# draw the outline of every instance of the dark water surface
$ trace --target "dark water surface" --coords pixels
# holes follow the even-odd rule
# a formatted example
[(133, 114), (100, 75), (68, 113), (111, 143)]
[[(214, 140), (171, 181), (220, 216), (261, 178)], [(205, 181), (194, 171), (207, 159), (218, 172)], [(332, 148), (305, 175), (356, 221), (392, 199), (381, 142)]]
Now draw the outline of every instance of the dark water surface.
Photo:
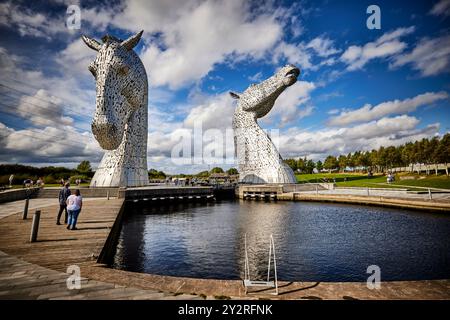
[(279, 280), (296, 281), (365, 281), (369, 275), (366, 271), (369, 265), (378, 265), (381, 269), (381, 280), (409, 280), (450, 278), (450, 216), (402, 210), (349, 205), (296, 202), (261, 202), (236, 200), (202, 204), (177, 203), (172, 205), (144, 205), (127, 204), (123, 225), (113, 265), (116, 269), (166, 275), (204, 278), (237, 279), (243, 278), (244, 262), (244, 237), (246, 233), (249, 249), (250, 271), (252, 279), (262, 279), (267, 272), (269, 237), (273, 233), (276, 249), (278, 276)]

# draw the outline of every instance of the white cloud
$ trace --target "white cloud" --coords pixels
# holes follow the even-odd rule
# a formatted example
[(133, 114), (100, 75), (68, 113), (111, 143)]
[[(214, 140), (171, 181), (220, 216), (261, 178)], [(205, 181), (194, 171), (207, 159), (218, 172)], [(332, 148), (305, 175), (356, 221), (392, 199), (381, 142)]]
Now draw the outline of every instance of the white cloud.
[(94, 162), (98, 162), (103, 153), (91, 133), (85, 132), (81, 133), (77, 131), (71, 126), (60, 127), (48, 126), (44, 128), (35, 128), (15, 130), (6, 126), (0, 122), (0, 161), (10, 163), (19, 162), (23, 163), (38, 162), (48, 162), (50, 158), (52, 162), (80, 162), (81, 160), (88, 159)]
[[(215, 64), (223, 62), (230, 56), (234, 59), (242, 59), (246, 57), (261, 58), (282, 37), (282, 28), (276, 13), (262, 14), (252, 18), (247, 4), (237, 1), (208, 1), (186, 7), (184, 11), (179, 8), (173, 12), (164, 16), (171, 20), (158, 25), (162, 34), (160, 38), (163, 48), (155, 42), (145, 47), (141, 56), (148, 73), (151, 86), (157, 86), (168, 85), (173, 90), (201, 79), (213, 69)], [(140, 8), (142, 15), (148, 9), (147, 5), (140, 4), (140, 6), (134, 1), (129, 3), (127, 7), (133, 5), (135, 9)], [(161, 5), (163, 12), (167, 9), (166, 5)], [(122, 18), (125, 14), (116, 21), (124, 22)], [(148, 30), (148, 26), (144, 25), (142, 27)], [(146, 17), (147, 22), (152, 20)]]
[(346, 125), (357, 122), (361, 122), (374, 120), (390, 114), (399, 114), (412, 112), (418, 108), (418, 107), (430, 104), (440, 100), (447, 99), (449, 95), (445, 92), (428, 92), (414, 97), (402, 100), (398, 100), (398, 99), (381, 103), (375, 106), (367, 104), (360, 108), (355, 110), (341, 112), (338, 116), (334, 117), (329, 120), (329, 124), (337, 126)]
[(320, 57), (327, 57), (331, 55), (333, 55), (340, 52), (340, 50), (336, 49), (333, 45), (333, 41), (327, 38), (316, 37), (308, 43), (306, 47), (308, 48), (312, 48)]
[(339, 109), (332, 109), (327, 112), (329, 115), (335, 115), (339, 113)]
[(303, 71), (305, 69), (309, 69), (313, 70), (314, 68), (312, 62), (311, 63), (312, 56), (307, 50), (307, 49), (303, 43), (295, 44), (287, 43), (283, 41), (278, 44), (274, 50), (273, 58), (273, 62), (278, 63), (284, 57), (288, 62), (297, 66)]
[(58, 127), (73, 124), (73, 119), (64, 115), (63, 112), (62, 100), (50, 94), (47, 90), (39, 89), (34, 96), (22, 96), (18, 104), (17, 110), (20, 116), (30, 121), (37, 126), (47, 126)]
[(190, 109), (190, 111), (184, 120), (184, 126), (188, 128), (194, 128), (195, 123), (202, 123), (203, 130), (212, 128), (219, 129), (224, 129), (231, 128), (232, 119), (235, 107), (233, 100), (226, 91), (219, 95), (206, 98), (204, 102)]
[(41, 37), (51, 41), (53, 35), (60, 33), (71, 33), (74, 31), (66, 28), (64, 19), (66, 18), (65, 13), (57, 18), (51, 17), (47, 14), (39, 12), (33, 12), (28, 6), (21, 6), (14, 4), (10, 1), (6, 2), (0, 4), (0, 25), (11, 27), (18, 31), (21, 36), (26, 36)]
[(65, 73), (69, 73), (75, 76), (81, 80), (82, 79), (88, 77), (93, 79), (92, 74), (88, 71), (88, 67), (91, 62), (95, 60), (96, 53), (95, 51), (87, 47), (80, 37), (76, 39), (76, 40), (68, 44), (67, 47), (58, 53), (55, 60)]
[[(95, 108), (95, 89), (94, 80), (87, 71), (88, 77), (85, 78), (84, 71), (69, 67), (76, 60), (71, 60), (66, 56), (60, 56), (56, 57), (55, 61), (62, 64), (58, 66), (64, 70), (60, 75), (45, 75), (40, 71), (29, 70), (21, 67), (20, 60), (26, 58), (10, 57), (10, 52), (0, 47), (0, 65), (2, 65), (2, 82), (10, 87), (23, 92), (29, 96), (34, 96), (40, 89), (44, 89), (47, 93), (58, 99), (63, 107), (63, 113), (68, 116), (85, 118), (86, 120), (92, 114)], [(82, 78), (92, 82), (92, 87), (89, 89), (83, 88)], [(23, 95), (13, 90), (12, 92), (16, 94)]]
[(402, 66), (408, 64), (412, 64), (413, 68), (419, 71), (422, 76), (431, 76), (450, 71), (450, 36), (444, 36), (432, 39), (422, 39), (411, 52), (399, 55), (395, 59), (391, 66), (396, 67)]
[(433, 15), (440, 16), (438, 15), (449, 16), (450, 14), (450, 0), (441, 0), (435, 4), (430, 11), (430, 14)]
[(310, 93), (317, 87), (313, 82), (303, 81), (297, 81), (295, 84), (285, 90), (276, 101), (272, 110), (267, 117), (263, 118), (263, 123), (271, 123), (279, 119), (281, 126), (284, 126), (291, 122), (296, 121), (309, 115), (313, 112), (314, 107), (310, 105), (306, 105), (310, 98)]
[(388, 33), (386, 33), (373, 42), (366, 43), (364, 46), (353, 45), (347, 48), (340, 58), (341, 61), (347, 64), (347, 71), (353, 71), (363, 68), (370, 60), (388, 57), (401, 52), (406, 48), (407, 44), (399, 40), (399, 38), (414, 32), (415, 28), (413, 26), (408, 28), (400, 28)]
[(273, 51), (272, 61), (275, 63), (279, 63), (281, 59), (286, 59), (288, 63), (291, 63), (298, 66), (303, 71), (311, 70), (314, 71), (319, 69), (319, 67), (326, 66), (330, 66), (336, 63), (336, 58), (332, 56), (342, 51), (336, 48), (335, 49), (333, 40), (322, 37), (317, 37), (308, 42), (290, 43), (283, 41), (278, 43)]
[(315, 131), (301, 130), (297, 128), (291, 128), (279, 136), (280, 151), (284, 157), (290, 157), (307, 156), (314, 159), (322, 159), (330, 154), (335, 155), (344, 154), (358, 150), (368, 150), (376, 149), (382, 146), (399, 145), (411, 141), (419, 140), (423, 138), (433, 136), (439, 132), (439, 123), (429, 125), (422, 129), (418, 129), (419, 120), (414, 117), (404, 115), (391, 118), (386, 117), (379, 120), (366, 123), (351, 127), (324, 129)]

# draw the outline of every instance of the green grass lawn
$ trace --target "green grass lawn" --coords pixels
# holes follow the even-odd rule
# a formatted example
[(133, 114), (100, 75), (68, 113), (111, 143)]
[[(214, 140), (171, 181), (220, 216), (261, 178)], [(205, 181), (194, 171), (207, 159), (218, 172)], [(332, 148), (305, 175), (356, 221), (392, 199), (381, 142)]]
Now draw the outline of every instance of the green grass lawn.
[[(445, 175), (441, 175), (437, 176), (433, 175), (429, 175), (429, 176), (406, 173), (396, 175), (396, 180), (391, 184), (386, 184), (386, 176), (382, 175), (376, 175), (370, 178), (367, 177), (367, 174), (347, 173), (319, 173), (317, 174), (297, 174), (296, 176), (299, 183), (310, 183), (323, 182), (323, 179), (327, 178), (329, 182), (333, 182), (333, 177), (336, 181), (336, 185), (339, 187), (365, 187), (396, 188), (418, 189), (413, 187), (426, 187), (435, 188), (450, 189), (450, 178)], [(415, 176), (416, 180), (400, 180), (400, 175), (405, 176)], [(419, 177), (426, 177), (420, 180)], [(344, 181), (346, 177), (348, 181)]]
[(399, 180), (398, 178), (396, 182), (395, 180), (395, 184), (399, 186), (407, 186), (428, 187), (433, 188), (450, 189), (450, 178), (445, 175), (440, 175), (436, 176), (431, 174), (428, 176), (424, 176), (427, 177), (423, 179), (409, 180)]

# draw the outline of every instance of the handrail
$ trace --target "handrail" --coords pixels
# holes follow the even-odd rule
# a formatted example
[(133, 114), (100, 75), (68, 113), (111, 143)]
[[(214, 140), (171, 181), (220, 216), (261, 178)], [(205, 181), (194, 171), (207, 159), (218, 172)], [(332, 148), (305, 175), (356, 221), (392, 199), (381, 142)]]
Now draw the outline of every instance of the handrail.
[[(248, 258), (247, 241), (247, 236), (245, 233), (244, 238), (245, 257), (244, 262), (244, 280), (245, 292), (247, 295), (247, 287), (255, 286), (259, 286), (274, 287), (275, 289), (275, 295), (278, 295), (277, 268), (276, 265), (276, 260), (274, 240), (272, 234), (270, 235), (269, 244), (269, 255), (268, 268), (267, 281), (255, 281), (250, 279), (249, 260)], [(272, 254), (273, 254), (274, 272), (274, 281), (270, 281), (270, 274)]]

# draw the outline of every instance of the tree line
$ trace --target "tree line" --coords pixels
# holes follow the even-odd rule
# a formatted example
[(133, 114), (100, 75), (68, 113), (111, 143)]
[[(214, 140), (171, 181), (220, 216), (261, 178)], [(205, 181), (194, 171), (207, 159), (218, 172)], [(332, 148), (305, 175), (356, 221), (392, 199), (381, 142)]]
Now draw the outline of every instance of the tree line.
[(86, 160), (80, 162), (80, 163), (76, 168), (72, 169), (64, 167), (47, 166), (43, 167), (36, 167), (27, 165), (15, 164), (0, 164), (0, 185), (5, 185), (9, 184), (9, 176), (14, 175), (13, 184), (22, 184), (24, 180), (31, 179), (35, 181), (42, 177), (45, 184), (52, 184), (59, 183), (60, 179), (69, 180), (76, 180), (74, 179), (88, 180), (92, 177), (94, 173), (92, 170), (90, 162)]
[(201, 171), (196, 174), (185, 174), (181, 173), (181, 174), (170, 175), (163, 172), (164, 171), (159, 171), (155, 169), (150, 169), (149, 172), (149, 179), (154, 180), (152, 179), (156, 179), (160, 180), (164, 179), (168, 176), (171, 176), (181, 178), (194, 178), (192, 177), (201, 178), (208, 178), (211, 174), (218, 173), (226, 173), (229, 175), (234, 175), (238, 174), (238, 170), (235, 168), (231, 168), (225, 171), (225, 170), (220, 167), (215, 167), (210, 170)]
[[(328, 155), (323, 162), (320, 160), (314, 161), (305, 157), (296, 159), (292, 158), (283, 160), (295, 171), (299, 171), (303, 173), (313, 173), (315, 168), (319, 171), (326, 170), (336, 170), (343, 171), (347, 169), (354, 171), (362, 171), (385, 172), (391, 168), (413, 166), (413, 171), (423, 164), (429, 167), (438, 164), (446, 164), (446, 174), (449, 175), (447, 165), (450, 161), (450, 133), (446, 133), (442, 138), (437, 137), (427, 138), (413, 142), (409, 142), (398, 146), (381, 147), (370, 151), (356, 151), (352, 153), (344, 154), (338, 156)], [(0, 164), (0, 185), (8, 185), (10, 174), (14, 174), (14, 184), (20, 184), (26, 179), (34, 179), (43, 178), (45, 183), (58, 183), (62, 179), (80, 179), (86, 181), (94, 175), (89, 161), (84, 160), (74, 169), (63, 167), (48, 166), (44, 167), (36, 167), (17, 164)], [(173, 175), (177, 177), (207, 177), (213, 173), (227, 173), (231, 175), (239, 174), (236, 168), (231, 168), (226, 171), (219, 167), (215, 167), (208, 171), (203, 171), (192, 175), (181, 174)], [(164, 179), (169, 175), (160, 170), (149, 169), (149, 179)], [(436, 165), (435, 171), (437, 175), (438, 170)]]
[[(93, 177), (94, 172), (89, 161), (83, 160), (77, 167), (72, 169), (64, 167), (47, 166), (43, 167), (36, 167), (27, 165), (15, 164), (0, 164), (0, 185), (8, 185), (10, 176), (14, 175), (13, 184), (22, 184), (24, 180), (30, 179), (36, 181), (42, 178), (45, 184), (57, 184), (62, 180), (74, 182), (77, 178), (87, 183)], [(164, 180), (167, 176), (184, 177), (190, 177), (207, 178), (214, 173), (226, 173), (230, 175), (238, 174), (237, 168), (231, 168), (225, 171), (225, 170), (219, 167), (215, 167), (208, 171), (202, 171), (196, 174), (183, 174), (171, 175), (155, 169), (148, 169), (148, 175), (150, 180)]]
[[(441, 137), (426, 138), (414, 142), (410, 142), (397, 146), (382, 147), (368, 151), (357, 151), (352, 153), (344, 154), (338, 156), (328, 155), (323, 162), (319, 160), (315, 162), (306, 158), (292, 159), (286, 159), (285, 162), (295, 171), (299, 170), (303, 173), (312, 173), (316, 168), (318, 171), (327, 170), (336, 170), (343, 171), (347, 169), (358, 171), (386, 172), (390, 169), (397, 167), (406, 167), (412, 165), (414, 170), (417, 169), (417, 165), (429, 165), (446, 164), (450, 163), (450, 132)], [(438, 172), (437, 166), (435, 166), (435, 174)], [(448, 168), (445, 173), (449, 175)]]

